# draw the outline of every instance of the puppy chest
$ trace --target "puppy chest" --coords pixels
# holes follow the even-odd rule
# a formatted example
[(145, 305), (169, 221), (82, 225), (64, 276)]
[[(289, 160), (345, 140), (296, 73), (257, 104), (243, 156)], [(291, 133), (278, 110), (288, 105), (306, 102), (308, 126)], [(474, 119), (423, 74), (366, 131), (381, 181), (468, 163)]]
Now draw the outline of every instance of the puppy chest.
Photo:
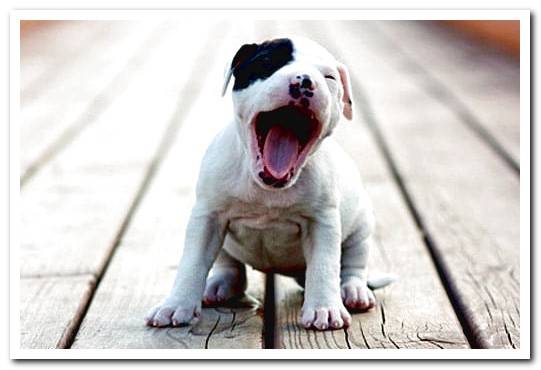
[(266, 214), (262, 214), (255, 217), (242, 217), (230, 221), (228, 231), (230, 242), (225, 245), (229, 252), (241, 261), (261, 270), (282, 269), (293, 268), (304, 265), (304, 261), (301, 244), (304, 226), (302, 222), (298, 222), (283, 217), (279, 217), (271, 211)]

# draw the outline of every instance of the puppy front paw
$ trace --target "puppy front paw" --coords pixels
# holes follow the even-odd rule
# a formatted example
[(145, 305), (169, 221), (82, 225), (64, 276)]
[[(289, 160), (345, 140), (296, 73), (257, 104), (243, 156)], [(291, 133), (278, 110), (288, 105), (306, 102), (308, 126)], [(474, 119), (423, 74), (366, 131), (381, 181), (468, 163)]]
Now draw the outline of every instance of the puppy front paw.
[(180, 300), (168, 300), (150, 310), (145, 318), (146, 324), (147, 326), (158, 327), (173, 326), (188, 325), (194, 318), (199, 318), (201, 314), (201, 303), (191, 303)]
[(349, 326), (351, 322), (351, 316), (347, 310), (342, 304), (320, 305), (312, 305), (304, 303), (301, 312), (301, 323), (306, 328), (314, 328), (319, 330), (338, 329)]
[(376, 302), (375, 297), (372, 291), (367, 287), (367, 283), (360, 279), (356, 278), (352, 278), (345, 282), (341, 286), (341, 293), (343, 302), (348, 309), (357, 310), (367, 310), (375, 306)]

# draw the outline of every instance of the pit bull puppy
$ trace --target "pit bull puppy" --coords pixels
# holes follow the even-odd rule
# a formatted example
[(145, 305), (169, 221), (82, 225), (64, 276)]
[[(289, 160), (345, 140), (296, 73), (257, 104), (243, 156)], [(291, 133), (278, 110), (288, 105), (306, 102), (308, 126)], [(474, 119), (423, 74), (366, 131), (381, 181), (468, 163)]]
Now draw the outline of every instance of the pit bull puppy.
[[(271, 271), (295, 277), (305, 288), (301, 319), (303, 326), (321, 330), (342, 328), (350, 325), (351, 317), (347, 309), (369, 309), (375, 305), (375, 297), (371, 289), (387, 285), (393, 277), (384, 277), (369, 283), (367, 279), (367, 256), (373, 240), (374, 218), (369, 199), (363, 187), (355, 164), (330, 136), (342, 116), (352, 120), (352, 94), (347, 68), (316, 42), (301, 38), (283, 38), (243, 45), (233, 58), (223, 88), (224, 94), (232, 76), (234, 115), (229, 124), (211, 143), (202, 161), (197, 187), (197, 198), (187, 227), (184, 251), (171, 294), (159, 305), (150, 311), (146, 319), (148, 325), (158, 327), (185, 324), (200, 316), (202, 302), (213, 306), (243, 294), (246, 288), (245, 263), (265, 272)], [(212, 266), (211, 277), (206, 279)]]

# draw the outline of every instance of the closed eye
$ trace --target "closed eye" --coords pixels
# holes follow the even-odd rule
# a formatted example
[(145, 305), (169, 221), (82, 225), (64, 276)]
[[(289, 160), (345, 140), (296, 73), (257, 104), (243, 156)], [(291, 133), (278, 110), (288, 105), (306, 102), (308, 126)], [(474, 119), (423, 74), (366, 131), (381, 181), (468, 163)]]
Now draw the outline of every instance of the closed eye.
[(334, 76), (330, 75), (325, 75), (326, 80), (327, 79), (336, 80), (336, 78)]

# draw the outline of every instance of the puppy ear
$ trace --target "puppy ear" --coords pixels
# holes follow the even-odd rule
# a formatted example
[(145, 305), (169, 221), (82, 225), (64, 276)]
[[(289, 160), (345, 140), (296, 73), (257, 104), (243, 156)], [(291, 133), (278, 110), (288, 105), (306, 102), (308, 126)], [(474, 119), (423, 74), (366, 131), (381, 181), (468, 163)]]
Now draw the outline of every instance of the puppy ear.
[(339, 63), (338, 68), (337, 67), (339, 73), (341, 82), (343, 89), (343, 95), (342, 99), (343, 105), (343, 114), (348, 120), (352, 120), (353, 111), (352, 108), (352, 95), (350, 79), (348, 71), (345, 65)]
[(221, 95), (223, 96), (226, 94), (227, 88), (229, 84), (231, 77), (233, 73), (233, 69), (231, 68), (230, 67), (229, 63), (228, 63), (225, 74), (223, 88), (222, 86), (222, 91)]
[(232, 76), (233, 76), (236, 69), (245, 62), (257, 51), (258, 45), (254, 43), (255, 44), (246, 44), (242, 45), (236, 53), (231, 62), (225, 73), (224, 83), (222, 91), (222, 96), (224, 96)]

